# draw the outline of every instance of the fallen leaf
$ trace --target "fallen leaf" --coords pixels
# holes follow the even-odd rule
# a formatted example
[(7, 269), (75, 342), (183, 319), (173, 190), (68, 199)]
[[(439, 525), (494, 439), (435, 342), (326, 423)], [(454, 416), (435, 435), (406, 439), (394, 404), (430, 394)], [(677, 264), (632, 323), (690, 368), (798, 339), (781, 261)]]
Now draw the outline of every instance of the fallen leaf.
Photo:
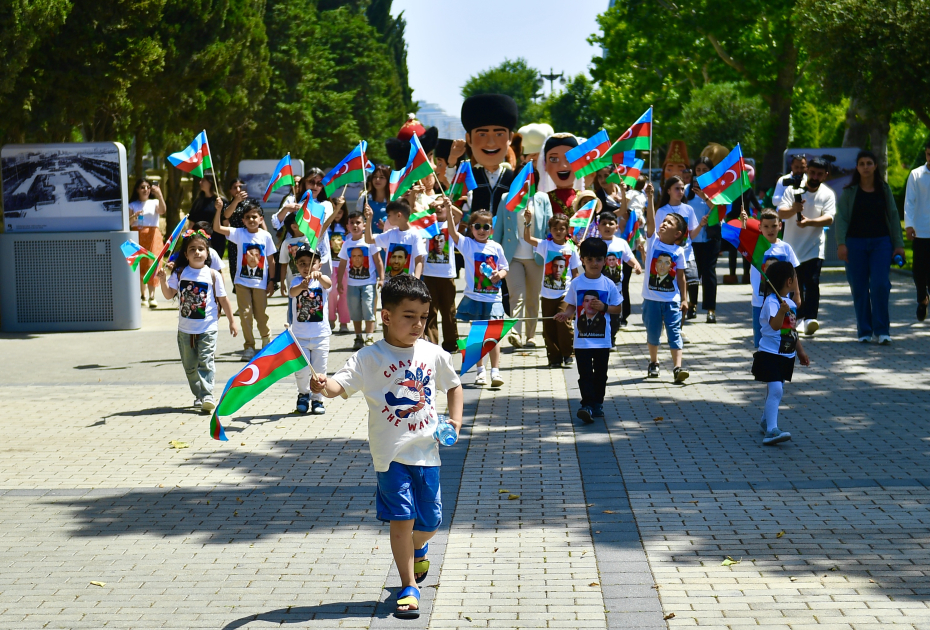
[(173, 440), (169, 442), (170, 447), (178, 450), (188, 448), (191, 446), (187, 443), (179, 440)]
[(234, 516), (237, 516), (238, 514), (238, 512), (236, 511), (234, 511)]
[(244, 446), (247, 444), (245, 442), (241, 442), (241, 445)]
[(838, 567), (834, 566), (829, 570), (835, 572), (839, 570)]
[(508, 496), (508, 500), (515, 500), (520, 498), (520, 495), (515, 494), (511, 494)]
[(499, 494), (507, 494), (511, 491), (504, 489), (500, 489), (499, 492)]
[(872, 583), (877, 583), (874, 580), (870, 579), (869, 582)]
[(500, 548), (494, 548), (494, 552), (496, 553), (499, 549)]
[(105, 587), (106, 583), (105, 582), (97, 581), (91, 581), (90, 584), (96, 586), (101, 587)]
[(669, 613), (662, 618), (665, 620), (669, 620), (675, 618), (675, 613)]
[(164, 488), (164, 484), (159, 484), (158, 488), (159, 487), (160, 488)]
[(597, 582), (593, 582), (588, 585), (591, 587), (599, 586), (599, 583)]
[(696, 500), (692, 501), (688, 501), (688, 503), (694, 504), (697, 505), (698, 503), (698, 501)]
[(470, 622), (473, 620), (470, 617), (466, 616), (465, 619)]
[(776, 535), (777, 538), (781, 538), (787, 533), (783, 530)]
[(727, 556), (721, 564), (721, 566), (729, 566), (738, 564), (741, 561), (734, 560), (731, 556)]
[(611, 510), (605, 510), (601, 513), (608, 514), (612, 514), (616, 513), (615, 511)]
[(654, 418), (654, 422), (660, 422), (664, 420), (664, 417), (662, 416), (658, 416)]
[(796, 582), (798, 578), (793, 576), (789, 578), (791, 582)]
[(210, 501), (208, 500), (207, 499), (206, 504), (210, 504)]
[(657, 584), (654, 584), (652, 587), (652, 588), (657, 590), (659, 589), (661, 585)]
[(596, 504), (592, 503), (588, 503), (590, 504), (586, 504), (586, 507), (592, 507)]

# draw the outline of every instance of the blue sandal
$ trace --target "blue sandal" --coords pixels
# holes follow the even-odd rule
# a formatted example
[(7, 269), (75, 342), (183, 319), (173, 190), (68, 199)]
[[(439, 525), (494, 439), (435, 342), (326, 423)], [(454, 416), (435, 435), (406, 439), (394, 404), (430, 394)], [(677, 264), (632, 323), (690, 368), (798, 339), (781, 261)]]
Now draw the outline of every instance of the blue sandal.
[(420, 591), (415, 587), (409, 586), (398, 592), (396, 606), (412, 606), (416, 604), (417, 608), (409, 608), (406, 610), (395, 610), (395, 617), (403, 619), (418, 619), (420, 615), (419, 607)]
[(430, 564), (429, 560), (425, 558), (428, 551), (428, 542), (420, 550), (414, 550), (414, 570), (415, 574), (423, 573), (420, 577), (415, 578), (418, 584), (422, 582), (427, 577)]

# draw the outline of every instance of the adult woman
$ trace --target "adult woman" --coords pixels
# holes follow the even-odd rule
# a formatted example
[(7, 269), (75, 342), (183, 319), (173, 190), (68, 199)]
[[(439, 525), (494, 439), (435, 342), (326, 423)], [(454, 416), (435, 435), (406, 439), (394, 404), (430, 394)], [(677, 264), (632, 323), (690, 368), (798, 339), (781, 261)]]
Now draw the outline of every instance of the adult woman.
[[(191, 225), (202, 221), (212, 224), (216, 209), (216, 203), (218, 199), (225, 202), (219, 192), (215, 190), (213, 177), (206, 173), (204, 178), (199, 181), (199, 193), (193, 200), (188, 216)], [(226, 237), (217, 232), (211, 235), (210, 245), (221, 258), (225, 253)]]
[[(692, 207), (699, 222), (702, 222), (702, 230), (691, 240), (703, 291), (702, 309), (707, 312), (706, 323), (717, 323), (715, 318), (717, 286), (716, 265), (721, 246), (720, 225), (707, 226), (703, 219), (709, 216), (711, 210), (716, 211), (716, 205), (708, 203), (707, 198), (697, 182), (697, 178), (713, 168), (713, 164), (709, 157), (699, 157), (695, 163), (693, 171), (694, 177), (687, 190), (685, 198), (688, 204)], [(695, 284), (693, 291), (689, 285), (689, 300), (692, 304), (696, 303), (698, 288)]]
[[(242, 215), (243, 213), (241, 203), (248, 196), (244, 182), (234, 177), (228, 184), (226, 188), (231, 200), (239, 200), (236, 204), (226, 204), (223, 211), (222, 224), (229, 227), (240, 228), (245, 227), (242, 221)], [(230, 277), (235, 279), (236, 273), (238, 257), (237, 245), (231, 242), (227, 242), (227, 257), (229, 262), (230, 272)]]
[(366, 194), (359, 196), (356, 207), (357, 212), (364, 212), (366, 200), (373, 212), (372, 229), (375, 234), (384, 232), (386, 217), (386, 206), (389, 200), (389, 192), (388, 185), (391, 169), (388, 165), (378, 165), (368, 177)]
[(876, 336), (880, 345), (891, 344), (889, 304), (890, 288), (890, 266), (894, 255), (904, 256), (905, 252), (898, 211), (889, 185), (885, 182), (875, 154), (866, 150), (857, 154), (857, 165), (850, 184), (845, 188), (837, 204), (835, 223), (838, 256), (845, 264), (848, 282), (852, 293), (857, 322), (857, 336), (860, 343), (868, 343)]
[[(166, 206), (163, 195), (158, 184), (143, 177), (136, 181), (129, 203), (131, 230), (138, 232), (139, 244), (143, 247), (157, 255), (163, 247), (163, 240), (159, 225), (159, 217), (165, 214)], [(153, 275), (148, 284), (148, 304), (150, 308), (157, 308), (157, 301), (155, 295), (155, 291), (158, 286), (158, 277)], [(143, 258), (140, 265), (140, 290), (142, 303), (146, 302), (146, 285), (142, 282), (142, 278), (150, 267), (151, 261)]]

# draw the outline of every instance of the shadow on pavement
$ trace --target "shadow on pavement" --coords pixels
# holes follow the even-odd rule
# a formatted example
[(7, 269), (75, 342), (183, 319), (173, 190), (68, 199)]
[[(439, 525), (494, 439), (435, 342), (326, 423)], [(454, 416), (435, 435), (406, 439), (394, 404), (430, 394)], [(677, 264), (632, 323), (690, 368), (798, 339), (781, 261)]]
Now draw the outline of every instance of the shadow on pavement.
[(316, 620), (334, 620), (352, 618), (370, 618), (374, 616), (379, 603), (375, 601), (351, 601), (322, 604), (318, 606), (298, 606), (278, 609), (237, 619), (225, 625), (221, 630), (234, 630), (247, 626), (253, 622), (258, 621), (280, 625), (300, 623)]

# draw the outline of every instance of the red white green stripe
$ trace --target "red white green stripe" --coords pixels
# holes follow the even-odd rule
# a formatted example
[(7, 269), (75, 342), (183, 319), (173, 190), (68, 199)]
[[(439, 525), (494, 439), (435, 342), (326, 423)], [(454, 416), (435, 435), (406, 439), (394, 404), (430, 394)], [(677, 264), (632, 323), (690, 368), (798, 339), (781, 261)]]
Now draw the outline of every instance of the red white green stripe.
[(316, 249), (322, 236), (323, 226), (325, 219), (325, 206), (315, 201), (311, 196), (310, 191), (306, 191), (303, 196), (300, 209), (295, 215), (295, 222), (300, 230), (308, 239), (308, 246), (312, 249)]
[(407, 164), (399, 171), (392, 171), (389, 183), (390, 197), (392, 201), (396, 200), (408, 191), (418, 181), (428, 176), (434, 172), (421, 145), (417, 136), (413, 135), (411, 139), (411, 146)]

